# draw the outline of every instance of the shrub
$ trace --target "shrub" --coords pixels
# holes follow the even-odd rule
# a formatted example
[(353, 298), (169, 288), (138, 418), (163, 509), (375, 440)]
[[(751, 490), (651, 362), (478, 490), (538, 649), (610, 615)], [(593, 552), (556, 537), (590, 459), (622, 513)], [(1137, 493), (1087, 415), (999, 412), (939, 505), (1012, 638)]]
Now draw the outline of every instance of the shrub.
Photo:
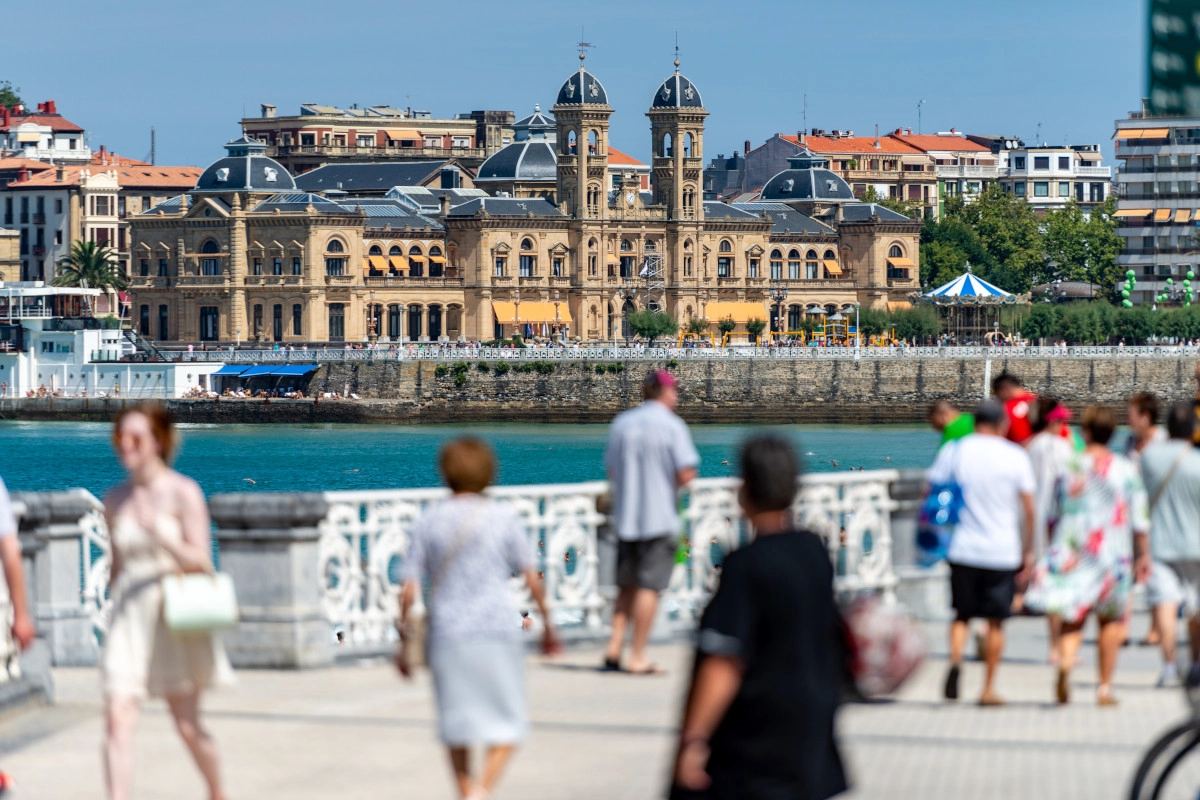
[(435, 377), (440, 378), (444, 377), (449, 374), (449, 369), (444, 365), (439, 365), (435, 368), (434, 373)]
[(489, 365), (484, 361), (480, 361), (477, 365), (477, 371), (484, 373), (488, 373), (490, 369)]
[(496, 364), (494, 370), (496, 375), (501, 376), (507, 374), (511, 369), (509, 364), (505, 361), (501, 361)]
[(679, 366), (679, 362), (675, 359), (671, 359), (666, 362), (666, 369), (675, 369)]
[(464, 386), (467, 380), (466, 372), (456, 372), (454, 376), (454, 382), (455, 386), (460, 387)]
[(657, 338), (672, 335), (678, 330), (678, 322), (668, 314), (658, 311), (649, 309), (630, 313), (625, 317), (630, 330), (637, 336), (648, 339), (652, 347)]

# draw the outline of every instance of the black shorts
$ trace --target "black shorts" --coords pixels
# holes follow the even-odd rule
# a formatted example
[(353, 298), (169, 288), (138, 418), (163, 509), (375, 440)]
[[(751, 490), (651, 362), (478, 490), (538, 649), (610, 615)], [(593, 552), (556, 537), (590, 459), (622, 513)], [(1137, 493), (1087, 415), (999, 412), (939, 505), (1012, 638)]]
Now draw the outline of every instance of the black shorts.
[(1007, 619), (1011, 614), (1017, 570), (997, 570), (950, 563), (951, 574), (950, 578), (952, 605), (959, 620), (967, 620), (975, 618), (994, 619)]
[(648, 540), (620, 541), (618, 549), (617, 585), (622, 588), (636, 587), (661, 592), (668, 587), (674, 567), (677, 548), (677, 538), (673, 534)]

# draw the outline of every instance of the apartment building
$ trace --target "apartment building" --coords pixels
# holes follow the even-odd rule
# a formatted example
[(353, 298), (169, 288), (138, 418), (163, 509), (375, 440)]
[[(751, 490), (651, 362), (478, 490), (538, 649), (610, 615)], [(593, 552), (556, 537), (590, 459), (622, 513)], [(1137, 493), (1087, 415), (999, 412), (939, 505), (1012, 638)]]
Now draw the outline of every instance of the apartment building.
[(512, 127), (515, 117), (512, 111), (483, 110), (462, 114), (446, 119), (435, 118), (427, 111), (394, 108), (384, 105), (344, 108), (303, 103), (297, 115), (277, 117), (275, 105), (262, 104), (260, 116), (240, 120), (245, 135), (267, 145), (266, 155), (282, 164), (295, 176), (324, 165), (339, 162), (439, 160), (454, 159), (476, 169), (486, 158), (514, 140)]
[(1025, 199), (1036, 211), (1043, 212), (1061, 208), (1073, 199), (1086, 212), (1105, 201), (1111, 189), (1112, 174), (1111, 167), (1103, 166), (1098, 144), (1051, 146), (1027, 146), (1019, 142), (1006, 142), (999, 151), (999, 182), (1006, 192)]
[(37, 104), (37, 111), (32, 113), (20, 106), (12, 108), (0, 106), (0, 156), (18, 156), (36, 161), (60, 163), (87, 163), (93, 155), (86, 143), (84, 129), (59, 115), (54, 99)]
[(1135, 302), (1154, 303), (1156, 295), (1169, 289), (1166, 279), (1172, 278), (1176, 294), (1170, 302), (1181, 303), (1180, 284), (1189, 270), (1196, 270), (1200, 264), (1200, 247), (1197, 242), (1196, 225), (1200, 213), (1200, 117), (1151, 117), (1132, 111), (1127, 118), (1115, 121), (1115, 157), (1121, 163), (1116, 177), (1118, 233), (1125, 242), (1117, 257), (1122, 273), (1133, 268), (1137, 277), (1137, 285), (1132, 298)]
[(897, 130), (887, 136), (923, 152), (933, 161), (934, 171), (938, 185), (936, 194), (938, 203), (934, 217), (940, 217), (949, 198), (959, 196), (964, 197), (968, 203), (998, 178), (998, 158), (989, 147), (972, 140), (952, 127), (949, 131), (932, 134), (914, 134), (909, 130)]

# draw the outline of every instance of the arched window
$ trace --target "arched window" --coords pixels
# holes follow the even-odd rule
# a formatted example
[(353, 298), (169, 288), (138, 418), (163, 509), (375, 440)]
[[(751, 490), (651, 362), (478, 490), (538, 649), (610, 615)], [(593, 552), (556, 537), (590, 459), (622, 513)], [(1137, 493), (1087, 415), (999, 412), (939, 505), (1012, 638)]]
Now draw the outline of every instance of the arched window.
[(442, 251), (440, 247), (436, 245), (432, 245), (429, 250), (429, 256), (438, 256), (442, 255)]
[(443, 257), (441, 248), (437, 245), (431, 245), (428, 252), (429, 266), (429, 277), (442, 277), (445, 271), (444, 268), (447, 260)]
[(369, 250), (369, 255), (376, 256), (381, 256), (383, 255), (381, 247), (378, 245), (372, 245)]
[(821, 275), (816, 250), (809, 250), (806, 255), (806, 278), (810, 279), (818, 279)]
[(662, 142), (662, 157), (672, 157), (673, 153), (672, 140), (671, 134), (665, 133)]
[(909, 281), (911, 276), (909, 268), (910, 264), (905, 257), (903, 249), (898, 245), (892, 245), (889, 249), (888, 257), (887, 274), (888, 280), (894, 280)]
[(596, 238), (591, 238), (588, 243), (588, 247), (591, 251), (597, 249), (598, 244)]
[(836, 254), (831, 250), (826, 250), (823, 255), (824, 278), (836, 278), (841, 277), (842, 271), (836, 260)]
[[(216, 276), (221, 274), (220, 258), (201, 258), (201, 274), (208, 276)], [(209, 239), (204, 242), (201, 247), (201, 253), (207, 255), (214, 255), (219, 253), (220, 249), (218, 244), (214, 239)]]
[(532, 240), (528, 238), (524, 238), (521, 243), (521, 250), (526, 251), (534, 250), (534, 246)]
[(683, 210), (685, 218), (690, 218), (694, 216), (695, 200), (695, 187), (689, 184), (684, 186), (683, 193)]
[(345, 252), (344, 246), (340, 240), (336, 239), (331, 239), (327, 245), (327, 252), (336, 253), (341, 253)]
[(568, 134), (566, 145), (567, 143), (566, 155), (577, 155), (577, 136), (575, 131), (571, 130)]
[(631, 241), (628, 239), (622, 239), (620, 243), (620, 248), (621, 252), (633, 252), (633, 247)]
[(690, 251), (693, 246), (692, 240), (688, 239), (689, 240), (685, 240), (684, 247), (684, 251)]
[(536, 273), (536, 256), (534, 250), (534, 243), (532, 239), (528, 238), (524, 238), (520, 243), (519, 270), (520, 277), (533, 277)]
[(732, 252), (732, 245), (730, 241), (726, 240), (722, 240), (719, 245), (719, 252), (724, 253), (728, 253)]
[(651, 239), (646, 239), (644, 243), (644, 251), (656, 251), (656, 246), (655, 242)]
[(727, 240), (722, 240), (719, 245), (719, 255), (717, 261), (717, 278), (729, 278), (734, 277), (733, 272), (732, 243)]
[(792, 248), (788, 255), (788, 278), (792, 280), (797, 280), (801, 278), (801, 257), (798, 250)]
[(409, 255), (408, 257), (410, 270), (408, 274), (412, 277), (424, 277), (425, 273), (424, 267), (426, 260), (419, 246), (413, 244), (409, 249)]
[(685, 133), (683, 144), (684, 148), (684, 157), (692, 157), (693, 153), (693, 137), (691, 133)]
[(836, 254), (831, 250), (826, 250), (823, 255), (823, 259), (828, 260), (836, 260)]
[(218, 243), (214, 239), (209, 239), (204, 242), (201, 248), (201, 252), (204, 254), (215, 254), (220, 252)]
[(595, 129), (589, 131), (588, 138), (588, 151), (589, 155), (596, 155), (598, 152), (598, 133)]
[(770, 255), (770, 280), (781, 280), (783, 276), (783, 267), (782, 252), (777, 249), (773, 249)]
[(902, 249), (899, 245), (892, 245), (889, 250), (888, 257), (891, 258), (904, 258), (904, 253)]

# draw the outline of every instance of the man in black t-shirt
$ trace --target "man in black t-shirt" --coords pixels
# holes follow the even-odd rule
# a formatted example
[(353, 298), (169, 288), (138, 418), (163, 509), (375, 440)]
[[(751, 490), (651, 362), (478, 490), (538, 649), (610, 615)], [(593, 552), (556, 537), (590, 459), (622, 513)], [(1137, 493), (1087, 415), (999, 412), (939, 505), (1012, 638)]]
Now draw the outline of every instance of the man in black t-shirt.
[(720, 587), (702, 616), (693, 680), (685, 708), (670, 797), (674, 800), (823, 800), (846, 790), (847, 784), (834, 735), (834, 724), (846, 672), (845, 640), (833, 595), (833, 571), (828, 554), (815, 534), (792, 529), (791, 509), (799, 469), (791, 446), (775, 436), (752, 439), (743, 447), (741, 504), (756, 533), (756, 540), (725, 558)]

